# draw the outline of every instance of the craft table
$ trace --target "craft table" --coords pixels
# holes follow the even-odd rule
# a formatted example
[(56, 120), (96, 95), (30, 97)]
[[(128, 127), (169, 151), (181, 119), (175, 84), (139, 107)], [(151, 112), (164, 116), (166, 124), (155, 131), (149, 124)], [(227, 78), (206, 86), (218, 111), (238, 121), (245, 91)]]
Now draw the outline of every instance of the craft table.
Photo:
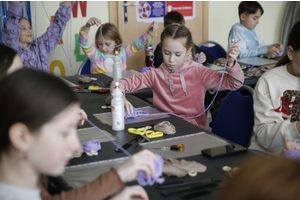
[[(89, 120), (102, 130), (112, 135), (117, 143), (123, 145), (131, 135), (126, 129), (133, 127), (142, 127), (148, 125), (153, 125), (162, 121), (168, 121), (175, 125), (176, 130), (176, 134), (172, 135), (165, 135), (161, 138), (151, 139), (151, 143), (143, 144), (144, 147), (159, 145), (177, 144), (179, 141), (185, 145), (185, 152), (164, 152), (160, 150), (152, 151), (166, 158), (169, 154), (176, 158), (183, 158), (189, 161), (196, 161), (207, 166), (206, 172), (200, 173), (195, 177), (191, 177), (187, 176), (181, 179), (191, 181), (208, 178), (215, 180), (224, 178), (225, 172), (221, 170), (224, 165), (234, 167), (235, 163), (251, 155), (257, 155), (250, 151), (218, 158), (209, 158), (201, 155), (201, 149), (225, 145), (228, 141), (218, 137), (207, 131), (180, 118), (170, 115), (163, 119), (158, 119), (130, 124), (125, 124), (125, 131), (113, 131), (110, 126), (99, 121), (93, 114), (110, 112), (110, 109), (102, 109), (101, 106), (105, 104), (105, 98), (111, 94), (107, 94), (89, 93), (77, 93), (81, 103), (81, 107), (87, 113)], [(63, 188), (68, 188), (68, 186), (75, 188), (85, 184), (93, 180), (103, 173), (107, 171), (112, 167), (116, 167), (127, 160), (128, 157), (123, 153), (115, 152), (116, 147), (110, 142), (101, 142), (102, 148), (97, 156), (88, 157), (85, 153), (79, 158), (72, 159), (66, 168), (66, 170), (59, 182), (58, 187)], [(180, 199), (179, 194), (172, 195), (167, 197), (162, 196), (159, 189), (152, 186), (145, 187), (150, 199)], [(137, 108), (148, 106), (154, 106), (132, 95), (126, 95), (127, 99)], [(93, 85), (91, 84), (79, 84), (77, 76), (65, 77), (65, 79), (77, 85), (84, 86)], [(111, 78), (102, 74), (93, 74), (92, 77), (96, 77), (98, 81), (102, 81), (111, 80)], [(210, 194), (201, 197), (201, 199), (214, 199), (219, 191), (215, 190)], [(139, 146), (135, 149), (129, 147), (128, 152), (132, 154), (142, 150), (142, 146)], [(178, 178), (165, 176), (167, 182), (177, 180)], [(89, 123), (85, 122), (84, 126), (79, 129), (92, 127)], [(136, 182), (131, 182), (126, 185), (131, 185), (136, 184)], [(191, 198), (192, 199), (199, 199), (199, 197)]]

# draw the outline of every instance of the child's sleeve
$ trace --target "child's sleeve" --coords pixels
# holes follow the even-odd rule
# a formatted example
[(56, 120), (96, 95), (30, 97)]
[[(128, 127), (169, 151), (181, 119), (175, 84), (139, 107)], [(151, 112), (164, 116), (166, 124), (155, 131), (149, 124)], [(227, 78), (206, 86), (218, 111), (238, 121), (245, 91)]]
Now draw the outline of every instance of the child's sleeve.
[[(258, 56), (263, 54), (267, 53), (267, 46), (263, 46), (256, 48), (252, 49), (248, 49), (247, 45), (247, 41), (252, 40), (253, 40), (252, 38), (248, 38), (240, 29), (234, 29), (229, 36), (228, 41), (228, 51), (230, 48), (232, 39), (234, 39), (234, 41), (238, 41), (240, 38), (239, 45), (239, 49), (240, 53), (239, 54), (239, 58), (252, 57)], [(261, 39), (260, 37), (259, 39)]]
[[(194, 44), (195, 52), (198, 56), (202, 51), (205, 55), (206, 56), (206, 60), (203, 64), (209, 63), (213, 63), (214, 61), (212, 56), (209, 51), (204, 50), (199, 47), (196, 45), (195, 46)], [(195, 55), (197, 62), (198, 62), (196, 55)]]
[[(154, 72), (155, 69), (151, 69), (143, 73), (141, 73), (137, 75), (133, 75), (133, 76), (128, 78), (124, 78), (120, 80), (118, 80), (119, 84), (119, 88), (122, 90), (123, 94), (124, 94), (137, 91), (138, 90), (145, 88), (151, 88), (152, 84), (152, 76)], [(115, 86), (115, 81), (113, 81), (110, 87), (110, 91), (112, 92)]]
[(56, 12), (53, 20), (45, 33), (37, 39), (37, 44), (45, 45), (44, 46), (48, 57), (50, 57), (50, 56), (57, 45), (60, 41), (67, 23), (70, 20), (71, 16), (72, 6), (65, 6), (62, 1), (59, 8)]
[(270, 76), (268, 77), (265, 76), (260, 78), (255, 88), (253, 96), (254, 106), (255, 124), (253, 129), (256, 138), (259, 144), (264, 148), (270, 151), (275, 152), (280, 151), (284, 146), (286, 140), (293, 140), (299, 138), (299, 134), (296, 127), (296, 123), (293, 123), (289, 120), (283, 120), (281, 113), (275, 112), (276, 108), (272, 101), (269, 91), (270, 91), (267, 80), (271, 78)]
[(80, 31), (79, 36), (79, 44), (82, 48), (84, 52), (89, 59), (89, 60), (93, 62), (99, 55), (99, 51), (95, 46), (90, 43), (88, 39), (89, 39), (88, 32), (82, 31)]
[(17, 51), (18, 51), (19, 40), (20, 34), (21, 23), (22, 13), (22, 3), (19, 3), (11, 1), (9, 3), (9, 7), (7, 12), (7, 16), (5, 24), (2, 30), (2, 38), (3, 44), (12, 48)]
[[(244, 81), (244, 74), (240, 67), (239, 63), (235, 60), (235, 62), (234, 66), (226, 68), (227, 72), (228, 73), (224, 73), (223, 79), (222, 83), (220, 87), (220, 90), (236, 90), (240, 88), (243, 85)], [(201, 69), (200, 73), (201, 79), (206, 88), (216, 90), (218, 89), (222, 75), (222, 73), (216, 71), (203, 66), (199, 69)]]
[(126, 59), (127, 59), (135, 54), (145, 47), (147, 38), (152, 38), (152, 31), (151, 33), (148, 29), (148, 31), (135, 40), (134, 42), (130, 44), (125, 47), (126, 55)]

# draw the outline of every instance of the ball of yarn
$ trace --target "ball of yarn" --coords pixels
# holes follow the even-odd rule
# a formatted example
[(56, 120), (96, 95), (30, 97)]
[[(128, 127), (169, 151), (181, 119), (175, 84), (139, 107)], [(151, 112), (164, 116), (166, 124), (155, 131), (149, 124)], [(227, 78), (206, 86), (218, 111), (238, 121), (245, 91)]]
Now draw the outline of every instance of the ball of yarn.
[(102, 148), (101, 147), (100, 143), (98, 139), (94, 139), (94, 138), (89, 141), (84, 142), (82, 145), (83, 149), (85, 153), (89, 152), (93, 150), (94, 151), (98, 151)]
[(90, 83), (92, 81), (91, 77), (86, 76), (82, 75), (79, 75), (78, 77), (78, 81), (82, 83)]
[(165, 134), (175, 134), (176, 132), (175, 126), (173, 125), (168, 121), (164, 121), (159, 123), (155, 125), (154, 126), (154, 130), (158, 132), (163, 132)]
[(157, 154), (155, 154), (156, 160), (154, 164), (155, 164), (155, 172), (153, 176), (154, 177), (147, 177), (145, 172), (143, 171), (139, 171), (137, 179), (137, 181), (140, 185), (145, 186), (149, 185), (151, 186), (156, 182), (160, 184), (162, 184), (165, 180), (165, 178), (159, 176), (161, 176), (162, 175), (164, 162), (163, 158)]
[(298, 150), (287, 150), (284, 154), (284, 156), (292, 160), (295, 160), (300, 161), (300, 151)]

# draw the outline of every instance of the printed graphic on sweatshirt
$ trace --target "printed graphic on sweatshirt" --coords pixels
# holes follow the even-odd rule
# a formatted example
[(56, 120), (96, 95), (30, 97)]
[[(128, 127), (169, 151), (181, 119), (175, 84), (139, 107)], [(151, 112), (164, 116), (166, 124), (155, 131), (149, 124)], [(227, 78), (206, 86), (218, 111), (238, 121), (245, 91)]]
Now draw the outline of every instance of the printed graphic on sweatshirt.
[(281, 106), (274, 110), (279, 113), (282, 113), (282, 117), (286, 120), (290, 118), (291, 123), (292, 122), (299, 121), (300, 109), (300, 92), (296, 90), (287, 90), (282, 94), (284, 95), (280, 98), (280, 102)]

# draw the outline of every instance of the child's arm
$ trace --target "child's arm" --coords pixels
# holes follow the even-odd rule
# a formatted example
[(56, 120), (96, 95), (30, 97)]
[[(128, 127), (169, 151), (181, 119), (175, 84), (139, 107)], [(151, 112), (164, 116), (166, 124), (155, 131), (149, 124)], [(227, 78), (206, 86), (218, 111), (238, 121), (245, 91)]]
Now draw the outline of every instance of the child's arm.
[(229, 36), (228, 43), (228, 49), (229, 49), (231, 44), (231, 40), (234, 39), (234, 41), (238, 41), (240, 38), (239, 47), (239, 52), (240, 50), (239, 57), (242, 58), (249, 57), (253, 57), (258, 56), (264, 54), (268, 52), (268, 47), (264, 45), (260, 47), (253, 49), (248, 49), (246, 40), (247, 41), (248, 40), (241, 30), (237, 29), (239, 30), (232, 31)]
[[(233, 44), (230, 50), (228, 51), (227, 56), (228, 59), (226, 68), (227, 72), (228, 73), (224, 73), (222, 83), (219, 89), (222, 90), (236, 90), (240, 88), (243, 85), (244, 81), (244, 74), (240, 67), (239, 63), (236, 60), (237, 57), (239, 53), (238, 48), (238, 44)], [(200, 71), (201, 79), (202, 81), (205, 86), (210, 89), (217, 90), (220, 84), (222, 73), (216, 71), (205, 67), (203, 67), (201, 72)]]
[(53, 20), (45, 33), (37, 39), (37, 44), (41, 43), (45, 46), (46, 52), (49, 58), (50, 56), (57, 45), (60, 41), (67, 23), (71, 17), (71, 3), (69, 2), (61, 2), (59, 8), (56, 12)]
[(88, 32), (89, 34), (90, 27), (95, 25), (98, 26), (100, 25), (100, 20), (94, 17), (91, 17), (87, 22), (81, 29), (79, 35), (79, 44), (82, 48), (87, 57), (92, 61), (94, 61), (99, 55), (99, 51), (95, 46), (90, 43), (88, 39), (89, 39)]
[(22, 3), (11, 1), (9, 3), (9, 7), (7, 12), (7, 16), (5, 24), (2, 30), (2, 38), (3, 44), (12, 48), (17, 51), (18, 51), (19, 40), (21, 23), (22, 13)]
[[(130, 102), (125, 98), (125, 94), (131, 92), (132, 92), (145, 88), (151, 88), (152, 84), (152, 73), (154, 73), (153, 70), (149, 70), (147, 71), (133, 76), (128, 78), (124, 78), (117, 81), (117, 82), (119, 82), (119, 87), (122, 91), (124, 95), (122, 97), (124, 101), (124, 106), (127, 110), (127, 113), (133, 113), (133, 108)], [(111, 83), (110, 90), (112, 93), (115, 86), (115, 84), (116, 80)]]
[(151, 38), (153, 37), (153, 33), (158, 30), (159, 26), (157, 22), (153, 22), (149, 27), (154, 26), (147, 31), (147, 32), (137, 39), (134, 42), (130, 44), (125, 47), (126, 55), (126, 59), (127, 59), (135, 54), (141, 50), (145, 46), (147, 38)]

